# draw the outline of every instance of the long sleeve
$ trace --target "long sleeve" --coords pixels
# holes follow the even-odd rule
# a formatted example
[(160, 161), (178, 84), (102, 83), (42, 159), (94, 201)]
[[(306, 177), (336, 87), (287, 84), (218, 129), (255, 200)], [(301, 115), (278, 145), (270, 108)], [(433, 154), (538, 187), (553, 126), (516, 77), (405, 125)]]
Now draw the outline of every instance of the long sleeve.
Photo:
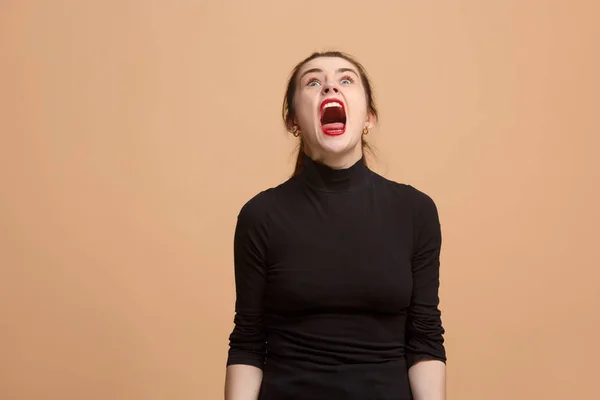
[(234, 327), (229, 339), (229, 349), (227, 361), (227, 365), (240, 364), (251, 365), (259, 368), (263, 367), (265, 361), (266, 343), (263, 309), (266, 281), (266, 243), (267, 233), (259, 199), (255, 198), (245, 205), (238, 216), (234, 237), (234, 265), (236, 293)]
[(423, 192), (418, 192), (418, 198), (415, 207), (415, 217), (414, 221), (415, 233), (414, 251), (412, 260), (413, 292), (407, 318), (407, 340), (406, 344), (407, 362), (408, 368), (420, 360), (431, 359), (447, 362), (443, 335), (445, 330), (442, 326), (438, 292), (439, 284), (440, 253), (442, 240), (440, 223), (437, 208), (433, 200)]

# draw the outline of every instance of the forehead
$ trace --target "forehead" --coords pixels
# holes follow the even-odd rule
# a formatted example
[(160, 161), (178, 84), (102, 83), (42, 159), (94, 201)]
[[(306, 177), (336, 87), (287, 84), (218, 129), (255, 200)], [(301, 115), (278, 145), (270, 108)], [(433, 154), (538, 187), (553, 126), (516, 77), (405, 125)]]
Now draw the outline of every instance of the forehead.
[(319, 69), (328, 74), (335, 74), (337, 70), (342, 69), (350, 69), (356, 73), (358, 73), (357, 68), (350, 62), (345, 59), (338, 57), (317, 57), (303, 65), (299, 72), (298, 76), (300, 76), (307, 71), (315, 69)]

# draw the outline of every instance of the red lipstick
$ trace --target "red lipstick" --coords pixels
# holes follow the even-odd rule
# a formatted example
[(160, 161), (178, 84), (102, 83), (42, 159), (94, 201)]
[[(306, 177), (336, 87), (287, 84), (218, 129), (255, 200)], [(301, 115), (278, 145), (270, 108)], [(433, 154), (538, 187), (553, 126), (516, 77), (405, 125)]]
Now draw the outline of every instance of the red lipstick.
[(344, 103), (342, 101), (335, 98), (328, 98), (321, 103), (320, 110), (320, 118), (321, 128), (324, 134), (331, 136), (339, 136), (346, 132), (346, 111)]

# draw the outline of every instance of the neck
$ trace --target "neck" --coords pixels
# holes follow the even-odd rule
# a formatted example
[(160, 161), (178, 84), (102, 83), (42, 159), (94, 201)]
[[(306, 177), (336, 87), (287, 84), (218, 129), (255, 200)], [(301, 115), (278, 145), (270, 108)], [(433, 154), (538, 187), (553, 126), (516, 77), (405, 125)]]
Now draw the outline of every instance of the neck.
[(364, 157), (361, 152), (360, 157), (352, 163), (349, 158), (344, 163), (340, 163), (335, 166), (331, 164), (326, 164), (320, 160), (316, 160), (304, 152), (303, 157), (303, 167), (301, 174), (306, 183), (317, 190), (328, 192), (347, 192), (355, 190), (365, 186), (370, 175), (370, 171), (366, 165)]
[(362, 146), (355, 147), (352, 151), (342, 154), (315, 153), (310, 151), (305, 145), (302, 150), (307, 157), (314, 161), (324, 165), (332, 169), (347, 169), (354, 165), (360, 160), (364, 160), (364, 155), (362, 150)]

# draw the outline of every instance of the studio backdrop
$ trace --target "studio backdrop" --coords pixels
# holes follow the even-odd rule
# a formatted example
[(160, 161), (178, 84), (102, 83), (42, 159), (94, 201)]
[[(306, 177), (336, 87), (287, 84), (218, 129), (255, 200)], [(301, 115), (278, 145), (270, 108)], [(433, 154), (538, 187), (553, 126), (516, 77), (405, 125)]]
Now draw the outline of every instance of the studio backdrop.
[(372, 78), (381, 119), (368, 138), (375, 150), (368, 157), (372, 169), (390, 179), (412, 185), (433, 197), (439, 209), (443, 235), (440, 296), (448, 357), (448, 399), (453, 400), (556, 400), (596, 398), (600, 358), (599, 151), (600, 6), (595, 1), (430, 1), (228, 1), (178, 0), (78, 1), (4, 0), (0, 2), (0, 398), (7, 400), (190, 400), (222, 398), (228, 338), (234, 323), (233, 232), (240, 206), (260, 191), (283, 182), (292, 172), (296, 141), (284, 128), (280, 115), (286, 79), (295, 64), (313, 51), (339, 49), (360, 59)]

